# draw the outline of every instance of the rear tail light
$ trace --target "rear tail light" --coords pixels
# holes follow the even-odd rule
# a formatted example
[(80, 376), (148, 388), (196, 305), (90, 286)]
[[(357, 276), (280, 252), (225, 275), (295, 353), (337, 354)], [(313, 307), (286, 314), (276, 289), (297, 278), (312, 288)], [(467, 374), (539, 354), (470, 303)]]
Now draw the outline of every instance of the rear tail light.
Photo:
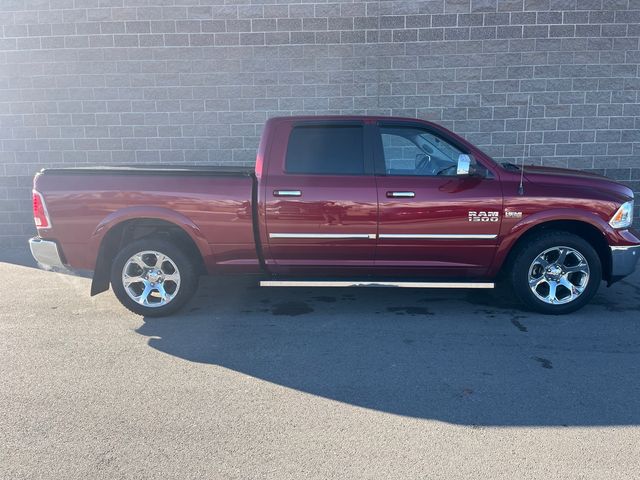
[(37, 228), (42, 229), (50, 228), (51, 226), (44, 199), (40, 193), (34, 190), (33, 193), (33, 209), (34, 221)]

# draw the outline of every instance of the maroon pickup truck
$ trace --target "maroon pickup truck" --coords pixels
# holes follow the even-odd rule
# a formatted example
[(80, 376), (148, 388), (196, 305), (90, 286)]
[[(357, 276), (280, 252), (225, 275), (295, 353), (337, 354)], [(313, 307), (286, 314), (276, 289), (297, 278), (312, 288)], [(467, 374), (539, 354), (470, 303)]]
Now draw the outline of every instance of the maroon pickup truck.
[(544, 313), (557, 314), (572, 312), (588, 303), (604, 279), (609, 285), (634, 271), (640, 252), (640, 234), (630, 229), (633, 215), (633, 193), (629, 188), (594, 174), (560, 169), (499, 164), (464, 139), (435, 124), (415, 119), (355, 117), (277, 117), (266, 122), (254, 169), (206, 166), (79, 168), (46, 169), (35, 176), (33, 199), (35, 220), (39, 236), (29, 241), (35, 260), (48, 267), (93, 270), (92, 296), (111, 287), (123, 305), (134, 312), (150, 316), (166, 315), (179, 309), (195, 292), (200, 274), (260, 274), (263, 286), (384, 286), (430, 288), (491, 288), (501, 279), (527, 307)]

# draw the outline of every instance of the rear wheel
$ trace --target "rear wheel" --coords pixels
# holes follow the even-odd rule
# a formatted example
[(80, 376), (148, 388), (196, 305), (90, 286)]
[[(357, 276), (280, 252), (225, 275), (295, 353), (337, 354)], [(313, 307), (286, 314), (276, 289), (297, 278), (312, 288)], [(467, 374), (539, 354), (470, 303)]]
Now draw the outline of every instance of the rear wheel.
[(514, 291), (521, 301), (532, 309), (545, 314), (562, 314), (576, 311), (590, 301), (597, 291), (602, 278), (602, 269), (599, 257), (594, 248), (584, 239), (568, 232), (549, 232), (530, 241), (517, 253), (512, 265), (511, 278)]
[(175, 312), (189, 300), (197, 288), (198, 278), (193, 260), (177, 246), (165, 240), (142, 239), (125, 246), (117, 255), (111, 268), (111, 282), (115, 295), (124, 306), (134, 313), (146, 316), (164, 316)]

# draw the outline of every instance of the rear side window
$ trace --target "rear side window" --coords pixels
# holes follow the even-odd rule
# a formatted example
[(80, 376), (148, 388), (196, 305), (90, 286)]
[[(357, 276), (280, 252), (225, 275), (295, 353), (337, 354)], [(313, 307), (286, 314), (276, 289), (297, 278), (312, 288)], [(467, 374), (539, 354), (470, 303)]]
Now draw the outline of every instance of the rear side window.
[(348, 126), (305, 126), (295, 127), (291, 133), (287, 150), (285, 165), (286, 173), (306, 174), (353, 175), (364, 174), (363, 127), (350, 125)]

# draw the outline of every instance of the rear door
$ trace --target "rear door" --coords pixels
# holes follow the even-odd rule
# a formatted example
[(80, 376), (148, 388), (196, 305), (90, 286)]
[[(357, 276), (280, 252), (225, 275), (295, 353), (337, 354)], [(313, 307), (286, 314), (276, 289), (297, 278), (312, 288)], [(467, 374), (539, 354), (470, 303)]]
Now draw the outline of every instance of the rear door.
[(420, 125), (412, 126), (380, 122), (375, 138), (377, 147), (375, 152), (379, 203), (379, 236), (376, 266), (412, 270), (423, 275), (465, 275), (482, 274), (490, 265), (496, 249), (502, 213), (502, 193), (500, 183), (491, 171), (472, 158), (471, 175), (459, 176), (455, 173), (459, 154), (471, 154), (468, 148), (443, 132)]
[(330, 273), (354, 273), (348, 270), (373, 267), (376, 244), (378, 210), (377, 193), (373, 165), (371, 142), (366, 142), (365, 137), (372, 134), (373, 125), (367, 127), (360, 121), (294, 121), (280, 123), (270, 152), (265, 183), (266, 228), (268, 237), (269, 263), (281, 271), (292, 272), (298, 269), (325, 269)]

